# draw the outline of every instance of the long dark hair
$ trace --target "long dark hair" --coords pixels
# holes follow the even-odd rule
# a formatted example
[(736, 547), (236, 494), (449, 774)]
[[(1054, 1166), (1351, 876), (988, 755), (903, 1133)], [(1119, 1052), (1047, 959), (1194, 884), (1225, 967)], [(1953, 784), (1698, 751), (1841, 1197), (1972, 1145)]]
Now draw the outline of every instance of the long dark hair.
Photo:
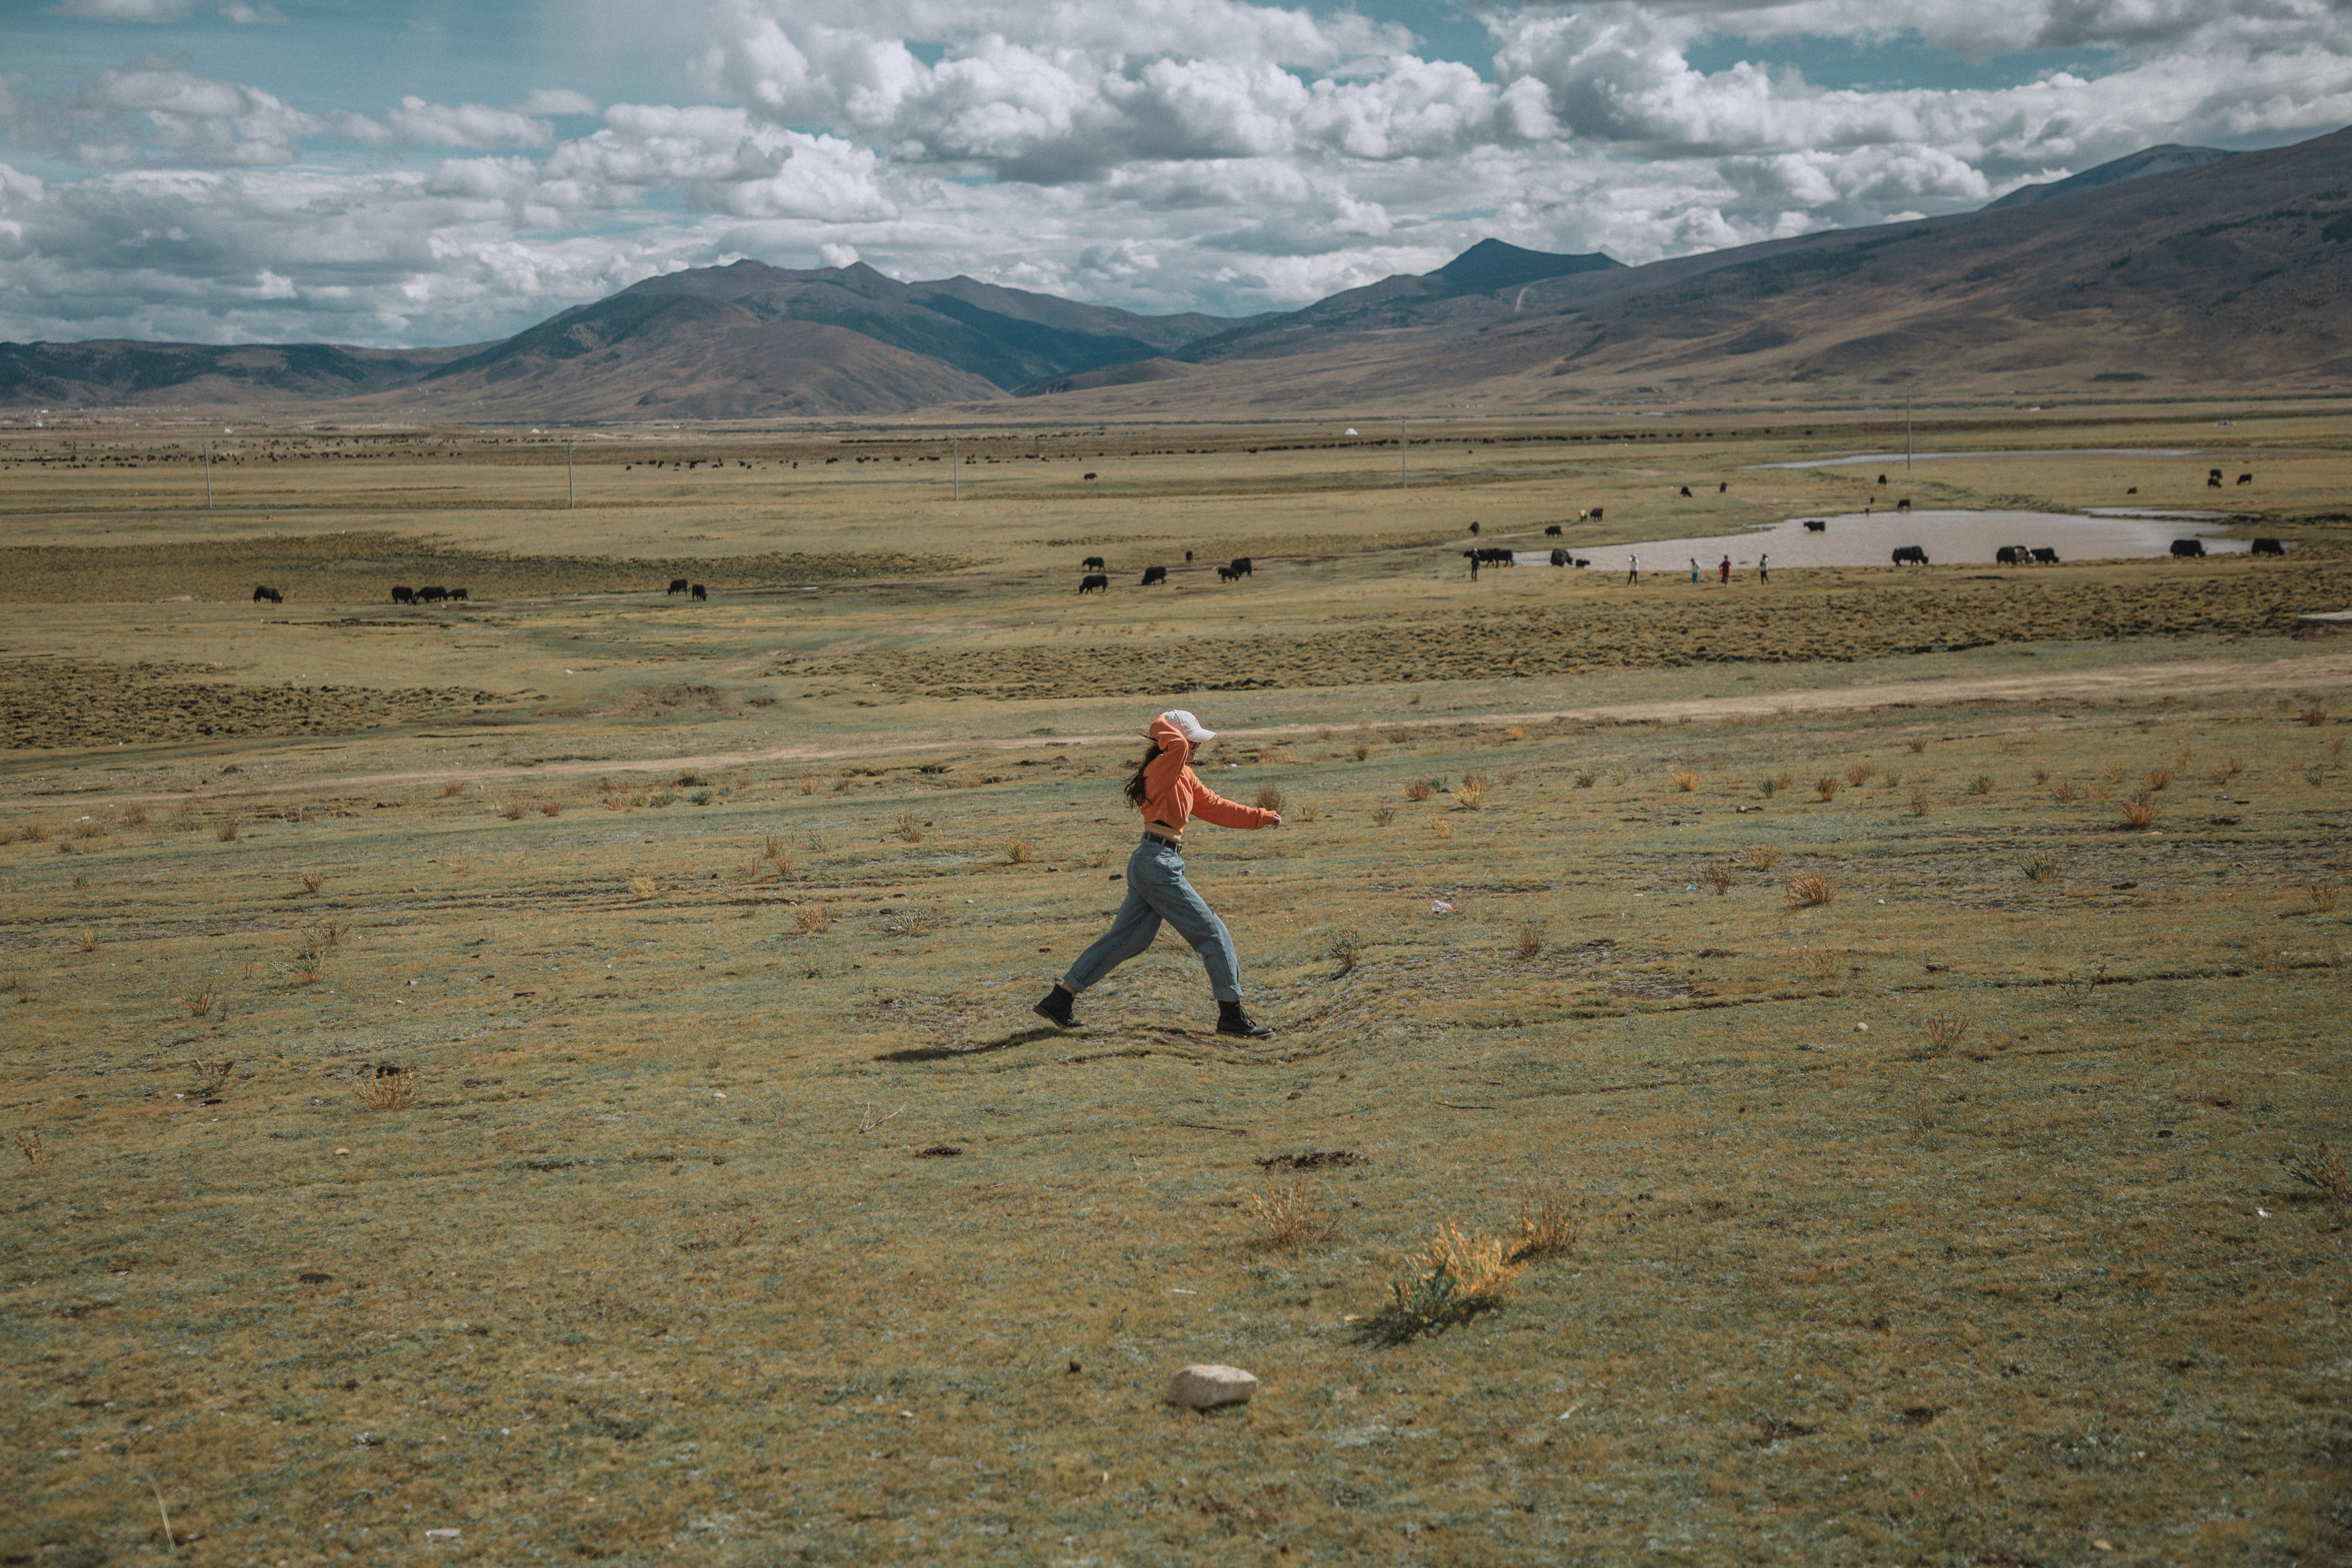
[(1124, 792), (1139, 812), (1144, 808), (1147, 795), (1146, 772), (1152, 763), (1164, 754), (1160, 746), (1155, 740), (1137, 765), (1134, 773), (1124, 787)]

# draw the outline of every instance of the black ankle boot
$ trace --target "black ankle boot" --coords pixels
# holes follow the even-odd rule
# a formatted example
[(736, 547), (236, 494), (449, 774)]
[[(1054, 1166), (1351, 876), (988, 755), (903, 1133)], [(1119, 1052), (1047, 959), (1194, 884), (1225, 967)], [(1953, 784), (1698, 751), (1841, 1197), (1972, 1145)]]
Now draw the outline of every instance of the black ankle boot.
[(1074, 994), (1056, 983), (1033, 1009), (1037, 1015), (1064, 1028), (1078, 1026), (1072, 1009)]
[(1220, 1014), (1216, 1032), (1220, 1035), (1255, 1039), (1271, 1037), (1275, 1033), (1272, 1029), (1255, 1023), (1246, 1013), (1241, 1001), (1219, 1001)]

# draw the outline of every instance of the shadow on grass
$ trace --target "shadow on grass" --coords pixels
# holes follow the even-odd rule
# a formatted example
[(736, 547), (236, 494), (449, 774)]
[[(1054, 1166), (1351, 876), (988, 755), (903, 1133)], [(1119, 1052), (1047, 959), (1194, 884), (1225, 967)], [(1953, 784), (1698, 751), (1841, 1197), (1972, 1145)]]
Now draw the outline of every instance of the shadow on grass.
[(883, 1062), (906, 1063), (931, 1062), (996, 1052), (1041, 1040), (1062, 1037), (1066, 1032), (1051, 1026), (1016, 1030), (996, 1039), (966, 1045), (947, 1045), (913, 1047), (878, 1054), (873, 1059)]
[(1426, 1275), (1391, 1283), (1392, 1302), (1380, 1312), (1354, 1325), (1352, 1338), (1361, 1345), (1395, 1348), (1424, 1336), (1438, 1334), (1501, 1307), (1501, 1298), (1490, 1293), (1464, 1294), (1448, 1268), (1442, 1265)]

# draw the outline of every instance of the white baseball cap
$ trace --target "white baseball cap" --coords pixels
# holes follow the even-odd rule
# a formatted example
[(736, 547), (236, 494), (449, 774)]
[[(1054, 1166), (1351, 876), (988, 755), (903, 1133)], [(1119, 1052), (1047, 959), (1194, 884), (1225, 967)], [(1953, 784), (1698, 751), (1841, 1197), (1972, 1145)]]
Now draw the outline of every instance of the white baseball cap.
[(1215, 732), (1203, 728), (1194, 715), (1188, 710), (1178, 710), (1165, 712), (1160, 717), (1176, 727), (1188, 742), (1197, 747), (1207, 744), (1215, 739)]

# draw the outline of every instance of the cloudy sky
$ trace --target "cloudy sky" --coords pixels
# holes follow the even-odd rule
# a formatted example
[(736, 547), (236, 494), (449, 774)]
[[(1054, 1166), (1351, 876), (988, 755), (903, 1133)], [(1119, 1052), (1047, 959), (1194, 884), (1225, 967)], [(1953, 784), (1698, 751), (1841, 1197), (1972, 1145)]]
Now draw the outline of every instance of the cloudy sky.
[(1595, 5), (1370, 0), (1358, 6), (1177, 0), (0, 0), (0, 340), (153, 339), (436, 344), (488, 340), (656, 273), (750, 257), (793, 268), (863, 260), (898, 279), (972, 277), (1146, 311), (1283, 310), (1391, 273), (1428, 271), (1481, 237), (1638, 262), (1783, 235), (1972, 208), (2009, 190), (2168, 141), (2242, 149), (2281, 145), (2352, 123), (2352, 0), (1608, 0)]

